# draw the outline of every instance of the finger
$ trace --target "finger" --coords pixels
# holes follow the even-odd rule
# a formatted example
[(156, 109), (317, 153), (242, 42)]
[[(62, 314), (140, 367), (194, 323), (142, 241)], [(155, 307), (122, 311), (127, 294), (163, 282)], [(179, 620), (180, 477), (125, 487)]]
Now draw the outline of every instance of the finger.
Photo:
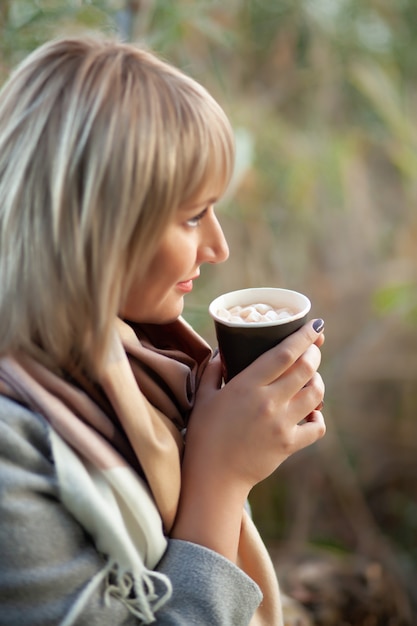
[(300, 415), (303, 417), (310, 414), (313, 410), (320, 410), (323, 400), (325, 392), (325, 387), (324, 382), (320, 374), (316, 372), (309, 382), (299, 390), (292, 399), (291, 402), (292, 408), (296, 415)]
[(325, 335), (326, 334), (322, 333), (320, 334), (319, 334), (317, 339), (315, 343), (315, 344), (317, 347), (321, 347), (324, 344), (325, 340)]
[(222, 381), (222, 367), (220, 357), (218, 353), (208, 362), (199, 384), (199, 394), (201, 390), (216, 390), (220, 388)]
[(278, 378), (293, 365), (308, 348), (318, 340), (318, 336), (322, 334), (324, 327), (324, 321), (319, 319), (311, 321), (307, 323), (276, 346), (262, 355), (242, 372), (238, 376), (242, 377), (247, 376), (251, 378), (251, 384), (259, 384), (266, 385), (272, 382)]
[(312, 344), (306, 350), (291, 367), (284, 372), (284, 374), (270, 384), (280, 387), (282, 393), (287, 397), (291, 398), (297, 394), (303, 389), (308, 387), (313, 381), (321, 362), (321, 351), (316, 345)]
[(298, 442), (300, 446), (299, 450), (314, 443), (323, 437), (326, 432), (326, 426), (323, 414), (318, 410), (313, 410), (302, 423), (298, 425)]

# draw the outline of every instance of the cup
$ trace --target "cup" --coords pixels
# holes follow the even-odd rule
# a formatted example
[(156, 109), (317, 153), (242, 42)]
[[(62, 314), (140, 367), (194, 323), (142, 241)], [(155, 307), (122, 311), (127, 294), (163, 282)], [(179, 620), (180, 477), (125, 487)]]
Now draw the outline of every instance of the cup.
[[(310, 300), (304, 295), (295, 291), (278, 288), (248, 288), (223, 294), (212, 301), (209, 306), (209, 314), (213, 318), (223, 370), (223, 378), (226, 383), (250, 364), (259, 356), (279, 343), (288, 336), (297, 330), (306, 322), (311, 306)], [(226, 319), (224, 311), (239, 305), (243, 307), (259, 303), (270, 305), (274, 309), (284, 309), (287, 316), (271, 321), (248, 322), (241, 319)]]

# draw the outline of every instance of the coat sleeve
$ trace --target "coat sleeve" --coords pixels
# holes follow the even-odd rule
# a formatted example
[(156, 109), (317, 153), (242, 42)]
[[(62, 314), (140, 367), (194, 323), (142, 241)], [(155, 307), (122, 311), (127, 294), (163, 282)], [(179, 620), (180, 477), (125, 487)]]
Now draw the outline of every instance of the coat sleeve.
[(211, 550), (186, 541), (170, 540), (168, 548), (157, 569), (168, 575), (173, 583), (174, 591), (171, 602), (161, 609), (158, 624), (174, 626), (182, 624), (197, 624), (201, 626), (247, 626), (262, 598), (259, 588), (245, 573), (228, 560)]
[[(105, 557), (97, 551), (91, 538), (61, 503), (46, 423), (43, 417), (28, 410), (17, 403), (0, 396), (0, 623), (4, 626), (55, 626), (61, 623), (88, 584), (106, 565)], [(160, 626), (173, 626), (197, 624), (204, 626), (248, 624), (262, 596), (257, 585), (240, 570), (218, 554), (197, 545), (177, 540), (169, 540), (168, 548), (157, 569), (171, 579), (173, 591), (170, 601), (156, 613), (156, 624)], [(139, 622), (118, 599), (108, 596), (105, 602), (104, 583), (92, 594), (74, 626), (138, 626)]]

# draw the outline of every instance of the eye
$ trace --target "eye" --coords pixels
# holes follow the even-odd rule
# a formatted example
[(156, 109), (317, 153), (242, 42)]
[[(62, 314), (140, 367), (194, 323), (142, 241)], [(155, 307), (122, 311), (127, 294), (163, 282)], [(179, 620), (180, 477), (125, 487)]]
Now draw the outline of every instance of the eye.
[(208, 206), (201, 211), (201, 212), (187, 220), (186, 224), (191, 227), (197, 227), (206, 214), (208, 210)]

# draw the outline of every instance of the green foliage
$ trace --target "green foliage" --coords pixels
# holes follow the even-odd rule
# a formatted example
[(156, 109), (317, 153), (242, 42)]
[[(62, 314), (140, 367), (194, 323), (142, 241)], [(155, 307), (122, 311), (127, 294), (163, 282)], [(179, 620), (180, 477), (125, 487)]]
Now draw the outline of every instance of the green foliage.
[(15, 64), (30, 51), (48, 39), (68, 31), (88, 30), (105, 32), (110, 28), (111, 17), (114, 12), (114, 4), (108, 0), (89, 2), (73, 0), (64, 3), (57, 0), (3, 0), (0, 10), (0, 54), (3, 61), (2, 73)]
[(377, 311), (381, 314), (385, 314), (394, 312), (398, 314), (404, 319), (414, 324), (417, 324), (417, 293), (415, 283), (399, 284), (388, 285), (375, 292), (374, 303)]

